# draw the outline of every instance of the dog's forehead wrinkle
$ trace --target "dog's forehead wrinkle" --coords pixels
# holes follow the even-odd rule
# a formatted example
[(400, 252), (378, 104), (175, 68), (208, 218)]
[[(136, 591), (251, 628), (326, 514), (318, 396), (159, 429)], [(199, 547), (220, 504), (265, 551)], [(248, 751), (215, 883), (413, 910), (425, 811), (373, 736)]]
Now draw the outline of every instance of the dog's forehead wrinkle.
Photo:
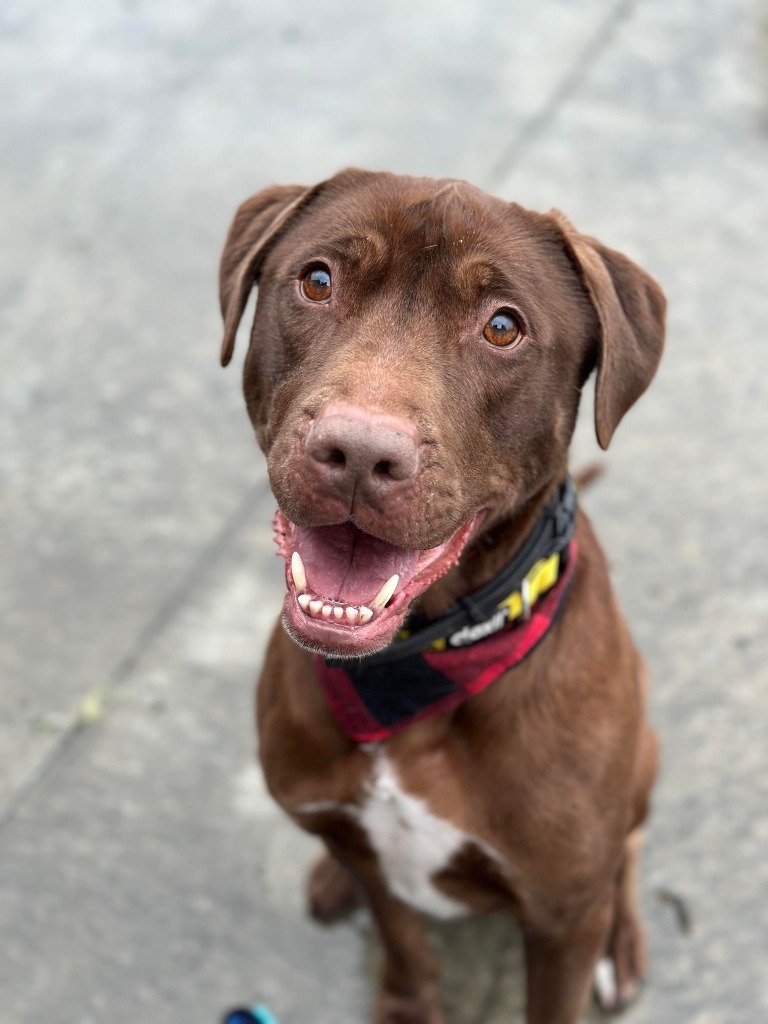
[[(477, 198), (465, 196), (460, 182), (449, 182), (436, 190), (433, 183), (422, 184), (417, 188), (400, 185), (395, 191), (372, 195), (373, 202), (357, 207), (359, 220), (355, 225), (355, 231), (364, 234), (369, 230), (383, 236), (391, 243), (405, 242), (422, 249), (447, 241), (462, 239), (462, 244), (468, 244), (479, 227), (479, 214)], [(348, 226), (352, 221), (346, 219)]]
[(373, 228), (354, 228), (344, 234), (319, 242), (319, 250), (337, 258), (343, 263), (354, 263), (378, 262), (386, 259), (390, 248), (387, 238), (380, 232)]

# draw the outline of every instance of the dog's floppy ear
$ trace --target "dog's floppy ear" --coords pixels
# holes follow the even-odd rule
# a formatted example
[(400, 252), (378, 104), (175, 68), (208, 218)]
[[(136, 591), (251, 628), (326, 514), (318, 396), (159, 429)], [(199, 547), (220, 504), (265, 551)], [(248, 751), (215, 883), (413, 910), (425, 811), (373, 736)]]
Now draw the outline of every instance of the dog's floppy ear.
[(285, 225), (316, 191), (316, 187), (295, 186), (271, 186), (254, 195), (239, 206), (228, 232), (219, 267), (219, 297), (224, 326), (224, 334), (221, 350), (221, 365), (226, 366), (230, 361), (234, 350), (236, 333), (254, 283), (258, 277), (261, 261), (268, 245)]
[(659, 365), (664, 343), (666, 301), (663, 292), (654, 279), (625, 256), (578, 232), (558, 210), (550, 211), (563, 236), (570, 257), (578, 270), (598, 318), (600, 329), (597, 357), (597, 377), (595, 399), (595, 428), (599, 445), (606, 450), (619, 421), (648, 387)]

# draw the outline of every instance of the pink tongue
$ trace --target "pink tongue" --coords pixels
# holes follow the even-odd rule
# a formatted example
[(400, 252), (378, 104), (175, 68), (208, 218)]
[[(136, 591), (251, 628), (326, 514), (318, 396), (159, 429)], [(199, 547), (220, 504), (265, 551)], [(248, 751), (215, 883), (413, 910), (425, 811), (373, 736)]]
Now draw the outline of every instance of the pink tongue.
[(399, 592), (414, 576), (421, 551), (402, 549), (364, 533), (350, 523), (342, 525), (310, 528), (292, 527), (292, 544), (301, 556), (307, 576), (307, 589), (321, 597), (354, 605), (365, 604), (373, 599), (386, 581), (394, 574), (400, 575)]

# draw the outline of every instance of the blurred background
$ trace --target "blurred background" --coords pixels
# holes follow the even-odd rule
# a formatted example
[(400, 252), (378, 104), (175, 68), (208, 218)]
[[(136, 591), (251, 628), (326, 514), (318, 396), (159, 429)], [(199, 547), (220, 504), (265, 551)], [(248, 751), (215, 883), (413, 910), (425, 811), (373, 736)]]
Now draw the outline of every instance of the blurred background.
[[(272, 500), (242, 404), (237, 367), (220, 370), (215, 268), (229, 219), (240, 200), (273, 181), (311, 183), (346, 165), (461, 178), (537, 209), (560, 208), (582, 229), (630, 255), (662, 281), (670, 301), (668, 349), (655, 385), (623, 423), (606, 458), (608, 472), (584, 499), (608, 552), (620, 597), (654, 676), (653, 716), (663, 738), (664, 765), (648, 839), (643, 891), (653, 958), (652, 979), (629, 1024), (738, 1024), (768, 1019), (768, 776), (764, 743), (768, 683), (768, 389), (768, 53), (765, 11), (750, 0), (487, 0), (370, 3), (292, 1), (5, 0), (0, 10), (0, 479), (0, 1024), (213, 1024), (226, 1005), (256, 998), (269, 1003), (283, 1024), (356, 1024), (367, 1019), (375, 955), (364, 915), (328, 931), (303, 916), (303, 878), (316, 848), (270, 805), (253, 758), (252, 685), (281, 596), (282, 574), (271, 543)], [(442, 953), (449, 1024), (492, 1024), (521, 1019), (520, 948), (512, 923), (501, 918), (434, 929)], [(573, 450), (576, 467), (596, 455), (588, 397)]]

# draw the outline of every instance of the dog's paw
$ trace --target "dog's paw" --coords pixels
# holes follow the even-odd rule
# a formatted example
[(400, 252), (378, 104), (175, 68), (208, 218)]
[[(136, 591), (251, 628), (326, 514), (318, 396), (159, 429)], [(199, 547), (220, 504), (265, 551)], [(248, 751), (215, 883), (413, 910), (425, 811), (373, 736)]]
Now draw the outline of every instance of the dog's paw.
[(597, 1004), (603, 1012), (611, 1014), (621, 1012), (636, 1000), (640, 994), (647, 970), (647, 962), (644, 932), (637, 918), (623, 917), (616, 922), (605, 954), (597, 964), (594, 979), (594, 993)]
[(357, 884), (351, 873), (329, 853), (324, 853), (312, 867), (309, 874), (307, 889), (307, 904), (309, 913), (316, 921), (327, 924), (342, 918), (362, 904), (362, 898)]
[(380, 994), (374, 1017), (374, 1024), (445, 1024), (445, 1020), (436, 990), (430, 990), (429, 995), (409, 997), (396, 995), (385, 991)]

